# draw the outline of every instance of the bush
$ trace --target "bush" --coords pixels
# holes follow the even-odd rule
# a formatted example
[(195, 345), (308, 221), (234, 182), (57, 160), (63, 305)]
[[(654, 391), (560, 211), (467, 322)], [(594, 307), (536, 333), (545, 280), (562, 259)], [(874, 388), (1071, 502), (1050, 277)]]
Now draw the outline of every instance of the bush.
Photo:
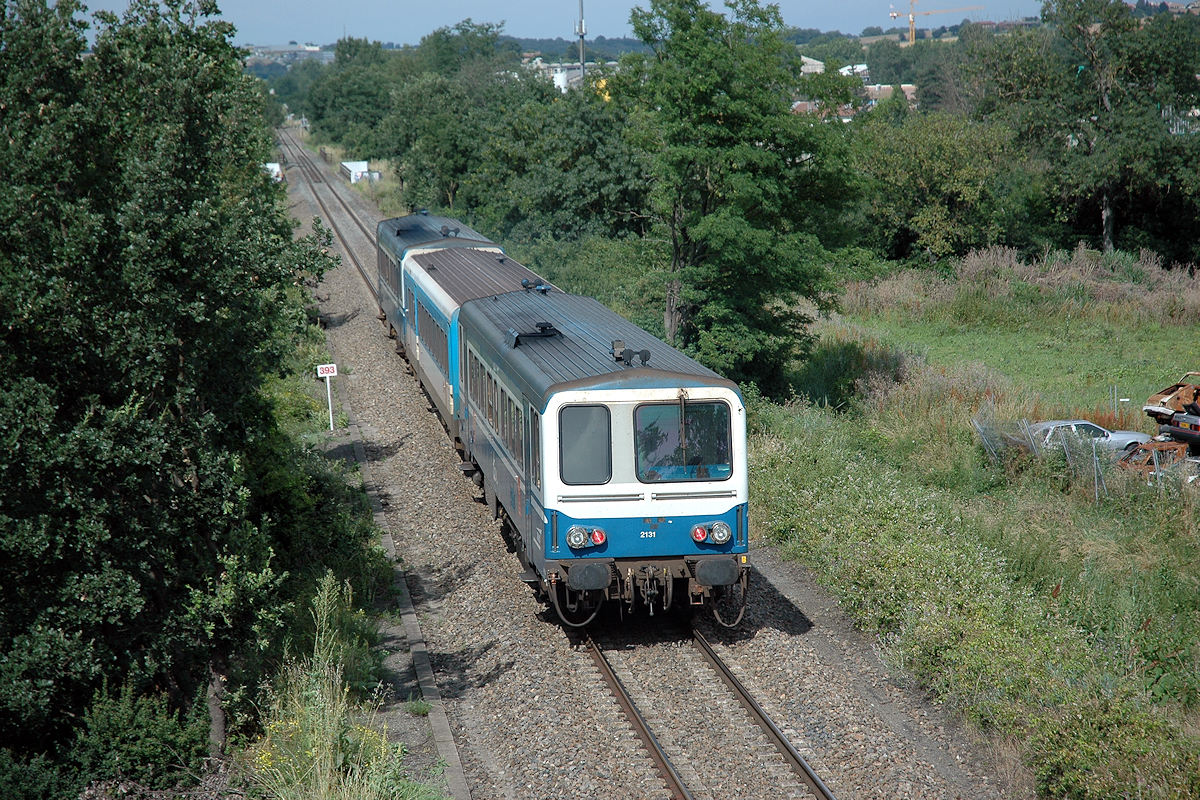
[(73, 800), (78, 797), (83, 787), (83, 778), (67, 770), (61, 762), (43, 754), (19, 757), (7, 748), (0, 748), (0, 796), (8, 800)]
[[(1144, 584), (1137, 593), (1116, 584), (1105, 594), (1106, 575), (1093, 560), (1077, 563), (1043, 530), (1080, 532), (1065, 517), (1062, 496), (1052, 511), (1030, 504), (1017, 510), (993, 497), (983, 505), (1005, 519), (996, 520), (966, 499), (971, 493), (944, 489), (919, 448), (897, 457), (897, 440), (918, 436), (929, 415), (919, 410), (946, 393), (925, 391), (919, 384), (895, 389), (885, 409), (859, 403), (852, 418), (800, 403), (776, 407), (758, 400), (753, 410), (751, 488), (756, 533), (779, 542), (785, 554), (801, 559), (822, 577), (862, 628), (879, 633), (888, 662), (985, 730), (1030, 743), (1024, 755), (1044, 796), (1092, 799), (1127, 797), (1130, 787), (1141, 787), (1144, 797), (1200, 798), (1196, 768), (1199, 743), (1176, 708), (1158, 700), (1186, 700), (1193, 657), (1177, 634), (1189, 628), (1156, 623), (1139, 632), (1128, 627), (1149, 592)], [(1027, 552), (1026, 560), (1015, 564), (1003, 554)], [(988, 382), (958, 381), (967, 392)], [(1059, 576), (1041, 591), (1045, 574)]]
[(207, 750), (208, 720), (203, 704), (197, 703), (186, 716), (173, 710), (165, 695), (138, 695), (127, 683), (115, 695), (106, 686), (98, 693), (84, 716), (82, 729), (78, 732), (72, 754), (80, 773), (91, 781), (127, 780), (152, 789), (166, 789), (181, 783), (192, 783), (201, 771), (201, 762)]

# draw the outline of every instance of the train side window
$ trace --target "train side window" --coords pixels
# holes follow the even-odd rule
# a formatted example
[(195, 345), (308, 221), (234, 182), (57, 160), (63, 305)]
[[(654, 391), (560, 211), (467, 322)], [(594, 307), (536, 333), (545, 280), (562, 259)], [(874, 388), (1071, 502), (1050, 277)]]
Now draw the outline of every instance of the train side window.
[(475, 404), (478, 409), (482, 410), (483, 406), (482, 401), (482, 391), (481, 378), (482, 372), (481, 365), (477, 356), (472, 355), (472, 367), (474, 371), (471, 380), (471, 389)]
[(524, 443), (524, 418), (518, 405), (514, 400), (512, 410), (514, 425), (513, 438), (514, 452), (523, 471), (526, 463)]
[(611, 439), (611, 422), (608, 408), (602, 405), (588, 406), (565, 406), (559, 414), (560, 468), (562, 481), (569, 485), (604, 484), (611, 480), (612, 468)]
[(531, 409), (529, 427), (529, 457), (530, 471), (533, 483), (539, 490), (541, 487), (540, 428), (540, 415)]
[(509, 422), (509, 426), (508, 443), (510, 451), (518, 462), (523, 463), (523, 453), (521, 445), (521, 437), (520, 418), (517, 406), (513, 399), (509, 398), (507, 406), (507, 414)]
[(489, 373), (487, 379), (488, 388), (487, 389), (487, 414), (489, 423), (494, 430), (498, 427), (496, 417), (496, 405), (495, 401), (496, 393), (496, 384), (493, 376)]
[(500, 399), (499, 405), (500, 419), (500, 436), (505, 448), (511, 450), (511, 439), (510, 435), (511, 427), (511, 421), (508, 414), (508, 395), (506, 389), (500, 388)]

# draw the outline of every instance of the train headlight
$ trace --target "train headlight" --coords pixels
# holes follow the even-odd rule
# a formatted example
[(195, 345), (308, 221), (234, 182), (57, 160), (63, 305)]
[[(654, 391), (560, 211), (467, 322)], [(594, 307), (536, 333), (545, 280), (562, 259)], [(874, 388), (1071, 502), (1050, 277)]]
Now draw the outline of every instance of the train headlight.
[(710, 536), (713, 544), (722, 545), (730, 541), (732, 537), (732, 532), (730, 526), (726, 523), (722, 521), (717, 521), (712, 526)]
[(595, 528), (590, 532), (590, 540), (592, 544), (596, 546), (603, 545), (606, 541), (607, 538), (606, 533), (603, 529)]
[(703, 524), (696, 524), (691, 531), (691, 536), (695, 542), (700, 543), (705, 541), (708, 537), (708, 530)]
[(566, 539), (568, 546), (573, 549), (579, 549), (588, 546), (590, 538), (590, 533), (586, 528), (577, 525), (572, 527), (567, 531)]

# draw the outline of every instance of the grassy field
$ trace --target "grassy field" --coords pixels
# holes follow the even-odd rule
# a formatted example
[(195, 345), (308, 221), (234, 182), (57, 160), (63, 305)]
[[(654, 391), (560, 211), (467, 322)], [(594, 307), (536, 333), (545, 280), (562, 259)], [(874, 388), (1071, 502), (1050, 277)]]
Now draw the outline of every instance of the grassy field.
[[(993, 461), (971, 423), (985, 411), (996, 423), (1076, 415), (1154, 432), (1139, 408), (1147, 395), (1199, 366), (1200, 292), (1186, 272), (1166, 272), (1151, 257), (1100, 256), (1081, 250), (1023, 264), (1005, 250), (966, 259), (955, 272), (906, 272), (846, 286), (843, 317), (822, 323), (820, 345), (798, 376), (813, 400), (754, 404), (753, 497), (758, 531), (818, 571), (864, 628), (877, 632), (893, 666), (993, 735), (1019, 743), (1030, 783), (1044, 798), (1200, 797), (1200, 492), (1179, 482), (1150, 486), (1103, 463), (1103, 492), (1092, 474), (1070, 469), (1060, 456), (1040, 460), (1014, 449)], [(1132, 402), (1113, 413), (1113, 389)]]

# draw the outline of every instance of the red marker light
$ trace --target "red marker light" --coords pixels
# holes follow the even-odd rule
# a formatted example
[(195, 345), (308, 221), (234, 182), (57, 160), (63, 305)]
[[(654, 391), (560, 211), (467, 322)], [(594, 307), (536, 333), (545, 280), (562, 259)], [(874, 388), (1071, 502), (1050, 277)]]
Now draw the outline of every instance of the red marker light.
[(593, 544), (598, 546), (604, 544), (606, 540), (606, 534), (604, 530), (597, 528), (592, 530), (590, 537)]
[(695, 542), (703, 542), (707, 539), (708, 531), (704, 525), (696, 525), (691, 532), (691, 536)]

